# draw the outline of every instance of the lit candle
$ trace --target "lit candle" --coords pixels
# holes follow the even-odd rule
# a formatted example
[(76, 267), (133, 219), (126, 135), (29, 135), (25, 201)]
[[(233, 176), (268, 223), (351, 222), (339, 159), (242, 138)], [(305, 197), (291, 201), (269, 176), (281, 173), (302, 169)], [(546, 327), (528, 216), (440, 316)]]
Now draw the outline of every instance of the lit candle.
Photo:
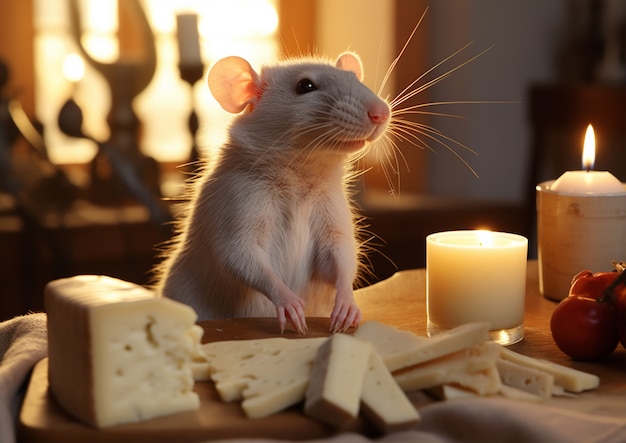
[(595, 137), (592, 125), (588, 125), (585, 136), (582, 156), (583, 170), (579, 171), (567, 171), (556, 180), (550, 187), (551, 190), (564, 193), (581, 194), (609, 194), (626, 192), (624, 185), (613, 175), (607, 171), (593, 171), (595, 159)]
[(526, 275), (527, 249), (528, 242), (526, 238), (515, 234), (477, 230), (439, 232), (429, 235), (426, 240), (427, 246), (426, 275), (428, 327), (430, 335), (439, 331), (453, 328), (465, 323), (481, 321), (490, 323), (492, 339), (504, 344), (510, 344), (523, 338), (523, 327)]

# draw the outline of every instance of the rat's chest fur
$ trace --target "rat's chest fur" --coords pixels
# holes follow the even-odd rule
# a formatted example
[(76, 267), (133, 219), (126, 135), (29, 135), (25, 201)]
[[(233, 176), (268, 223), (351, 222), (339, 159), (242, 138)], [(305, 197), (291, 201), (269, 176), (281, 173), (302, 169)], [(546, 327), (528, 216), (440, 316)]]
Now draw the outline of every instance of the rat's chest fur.
[(263, 161), (253, 155), (241, 155), (236, 146), (227, 146), (212, 170), (197, 180), (186, 218), (182, 221), (180, 235), (169, 252), (165, 263), (161, 294), (192, 305), (202, 319), (248, 316), (275, 316), (275, 306), (258, 289), (244, 283), (264, 266), (271, 267), (282, 281), (306, 302), (306, 314), (310, 316), (329, 316), (334, 301), (337, 260), (355, 277), (357, 270), (357, 247), (352, 211), (345, 190), (345, 159), (326, 155), (298, 158), (264, 156)]

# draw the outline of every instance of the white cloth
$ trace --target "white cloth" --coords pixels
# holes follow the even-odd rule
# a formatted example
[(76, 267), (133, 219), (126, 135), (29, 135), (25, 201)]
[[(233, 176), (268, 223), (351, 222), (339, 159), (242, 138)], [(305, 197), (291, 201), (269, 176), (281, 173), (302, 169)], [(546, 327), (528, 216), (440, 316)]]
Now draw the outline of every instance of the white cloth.
[(30, 372), (35, 364), (47, 355), (47, 344), (46, 315), (39, 313), (19, 317), (0, 323), (0, 443), (15, 443), (15, 426), (23, 397), (25, 385), (29, 378)]

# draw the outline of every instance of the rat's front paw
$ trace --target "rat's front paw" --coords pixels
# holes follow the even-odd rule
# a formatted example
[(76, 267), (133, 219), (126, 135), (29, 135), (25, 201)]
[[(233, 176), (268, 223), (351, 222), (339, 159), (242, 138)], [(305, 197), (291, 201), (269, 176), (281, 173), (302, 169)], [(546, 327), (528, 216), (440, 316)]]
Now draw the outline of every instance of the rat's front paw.
[(279, 305), (276, 308), (281, 334), (284, 332), (287, 322), (289, 322), (299, 334), (304, 334), (308, 331), (304, 310), (304, 301), (297, 297), (296, 296), (293, 302)]
[(337, 332), (344, 332), (351, 327), (357, 328), (361, 320), (361, 312), (352, 297), (350, 300), (341, 301), (337, 300), (330, 317), (330, 331), (334, 333)]

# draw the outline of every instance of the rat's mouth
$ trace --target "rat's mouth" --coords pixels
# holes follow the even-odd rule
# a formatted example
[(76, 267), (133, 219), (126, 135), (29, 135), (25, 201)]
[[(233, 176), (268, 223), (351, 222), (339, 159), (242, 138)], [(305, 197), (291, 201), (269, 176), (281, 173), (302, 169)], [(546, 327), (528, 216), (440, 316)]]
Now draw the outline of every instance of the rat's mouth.
[(376, 125), (373, 130), (371, 134), (367, 137), (367, 141), (370, 142), (376, 141), (378, 139), (383, 135), (386, 130), (388, 126), (388, 119), (381, 123)]

